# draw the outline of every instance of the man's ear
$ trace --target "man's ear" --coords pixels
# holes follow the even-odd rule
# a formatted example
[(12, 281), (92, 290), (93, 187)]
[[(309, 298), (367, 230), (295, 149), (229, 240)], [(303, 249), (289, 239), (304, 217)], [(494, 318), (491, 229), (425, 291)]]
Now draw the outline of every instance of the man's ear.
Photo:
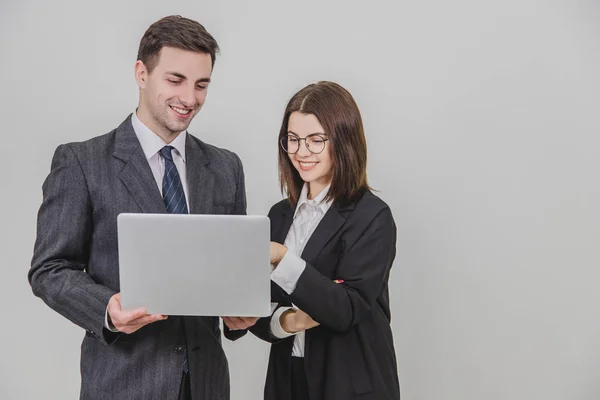
[(137, 60), (134, 67), (134, 71), (135, 79), (140, 89), (144, 89), (146, 87), (149, 73), (148, 74), (148, 70), (146, 66), (141, 60)]

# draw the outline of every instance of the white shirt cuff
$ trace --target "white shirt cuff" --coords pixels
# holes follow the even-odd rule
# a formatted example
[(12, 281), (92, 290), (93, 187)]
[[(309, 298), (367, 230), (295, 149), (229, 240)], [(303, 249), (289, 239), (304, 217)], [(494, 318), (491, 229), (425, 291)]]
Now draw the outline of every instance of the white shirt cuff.
[(280, 318), (283, 313), (288, 310), (292, 309), (292, 307), (282, 307), (277, 309), (273, 315), (271, 319), (270, 327), (272, 335), (277, 338), (282, 339), (295, 335), (297, 333), (291, 333), (287, 332), (282, 328)]
[(270, 275), (270, 279), (283, 289), (287, 294), (291, 294), (295, 289), (299, 279), (306, 267), (305, 261), (291, 252), (292, 251), (287, 251), (285, 255), (282, 259), (279, 264)]
[(104, 324), (105, 328), (112, 332), (120, 332), (115, 328), (110, 326), (108, 322), (108, 305), (107, 308), (105, 312), (105, 320)]

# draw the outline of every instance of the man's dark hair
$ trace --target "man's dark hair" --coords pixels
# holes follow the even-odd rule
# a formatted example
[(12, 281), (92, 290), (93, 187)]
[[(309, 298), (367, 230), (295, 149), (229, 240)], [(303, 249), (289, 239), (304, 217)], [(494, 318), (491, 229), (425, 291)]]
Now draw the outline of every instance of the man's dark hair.
[(212, 60), (212, 65), (214, 68), (215, 58), (219, 50), (217, 42), (206, 30), (201, 24), (193, 20), (177, 15), (173, 15), (162, 18), (154, 23), (147, 29), (140, 42), (137, 59), (142, 61), (150, 74), (158, 62), (160, 52), (163, 47), (171, 47), (196, 52), (205, 53), (210, 55)]

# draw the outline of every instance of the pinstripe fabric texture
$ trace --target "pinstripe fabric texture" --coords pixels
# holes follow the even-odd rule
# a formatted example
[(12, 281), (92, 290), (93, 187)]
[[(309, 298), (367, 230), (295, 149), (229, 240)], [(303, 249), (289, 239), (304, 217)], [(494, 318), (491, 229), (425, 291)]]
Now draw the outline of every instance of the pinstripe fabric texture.
[[(61, 145), (55, 152), (50, 172), (43, 186), (43, 200), (38, 214), (37, 235), (31, 267), (28, 277), (34, 293), (55, 311), (85, 330), (81, 351), (81, 400), (177, 400), (186, 348), (193, 399), (228, 400), (230, 395), (228, 365), (221, 343), (220, 323), (217, 317), (185, 317), (171, 316), (166, 320), (150, 324), (130, 335), (110, 332), (104, 328), (105, 310), (110, 297), (120, 291), (117, 231), (117, 216), (121, 213), (167, 213), (166, 207), (147, 160), (128, 117), (116, 130), (84, 142)], [(209, 145), (187, 133), (186, 140), (186, 166), (190, 214), (245, 214), (246, 204), (243, 169), (239, 158), (232, 152)], [(225, 335), (233, 339), (235, 331), (226, 331)]]

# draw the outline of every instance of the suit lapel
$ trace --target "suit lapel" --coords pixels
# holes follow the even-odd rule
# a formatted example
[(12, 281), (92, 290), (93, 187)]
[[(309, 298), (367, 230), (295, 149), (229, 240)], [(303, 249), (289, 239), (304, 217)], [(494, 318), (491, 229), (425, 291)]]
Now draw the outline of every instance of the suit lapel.
[(206, 214), (211, 213), (213, 207), (214, 187), (214, 177), (206, 167), (209, 161), (199, 144), (191, 135), (187, 134), (186, 139), (186, 163), (187, 179), (189, 191), (189, 195), (190, 213), (195, 214)]
[(147, 160), (131, 124), (131, 115), (116, 129), (115, 146), (113, 154), (120, 164), (124, 164), (120, 172), (119, 177), (140, 208), (143, 213), (165, 213), (166, 211), (163, 200)]
[(341, 210), (334, 203), (329, 209), (320, 222), (308, 241), (303, 251), (301, 258), (311, 265), (314, 265), (317, 257), (323, 248), (329, 241), (334, 234), (341, 228), (346, 221), (345, 210)]
[[(301, 258), (310, 264), (314, 265), (317, 257), (321, 251), (331, 238), (336, 234), (346, 221), (348, 213), (354, 209), (355, 204), (353, 203), (341, 206), (334, 203), (329, 209), (309, 239), (302, 253)], [(279, 218), (281, 218), (273, 223), (273, 233), (272, 240), (283, 244), (285, 240), (293, 222), (294, 209), (288, 206), (283, 209)]]
[(290, 229), (292, 224), (293, 220), (294, 209), (289, 204), (285, 207), (281, 214), (281, 220), (274, 223), (274, 226), (279, 226), (279, 228), (275, 230), (272, 240), (279, 243), (283, 244)]
[[(271, 216), (271, 240), (275, 242), (283, 244), (293, 221), (294, 210), (287, 201), (280, 213), (276, 213)], [(271, 295), (272, 301), (288, 305), (292, 305), (286, 292), (274, 282), (271, 280)]]

